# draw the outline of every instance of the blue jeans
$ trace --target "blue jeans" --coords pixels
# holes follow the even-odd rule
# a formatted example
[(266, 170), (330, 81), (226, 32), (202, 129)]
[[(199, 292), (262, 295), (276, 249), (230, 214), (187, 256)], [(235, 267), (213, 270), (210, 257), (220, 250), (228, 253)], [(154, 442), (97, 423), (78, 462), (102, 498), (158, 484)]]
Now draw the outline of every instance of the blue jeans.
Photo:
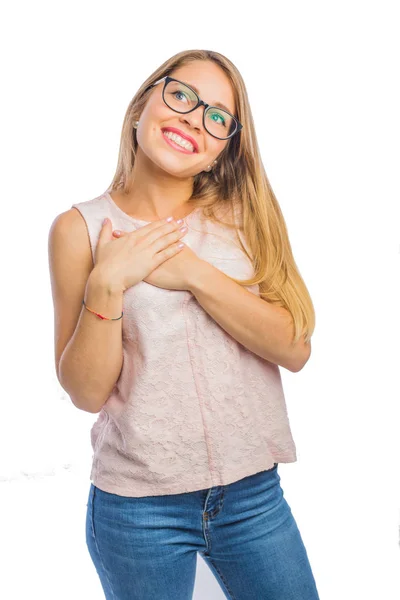
[(107, 599), (128, 600), (192, 600), (198, 552), (211, 570), (227, 598), (233, 600), (319, 600), (318, 592), (304, 544), (295, 520), (281, 488), (277, 462), (274, 467), (246, 477), (230, 484), (179, 494), (133, 498), (113, 494), (101, 490), (91, 483), (87, 506), (86, 527), (86, 543)]

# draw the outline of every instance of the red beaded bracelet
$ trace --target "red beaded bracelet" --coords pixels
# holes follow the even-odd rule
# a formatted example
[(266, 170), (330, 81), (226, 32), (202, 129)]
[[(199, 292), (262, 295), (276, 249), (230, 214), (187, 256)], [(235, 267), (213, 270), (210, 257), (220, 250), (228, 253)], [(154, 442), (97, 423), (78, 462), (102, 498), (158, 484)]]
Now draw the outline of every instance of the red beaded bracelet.
[(82, 303), (88, 311), (89, 311), (96, 315), (100, 318), (104, 320), (117, 320), (121, 319), (123, 315), (123, 310), (120, 317), (116, 318), (109, 318), (98, 313), (87, 307), (84, 300), (83, 299)]

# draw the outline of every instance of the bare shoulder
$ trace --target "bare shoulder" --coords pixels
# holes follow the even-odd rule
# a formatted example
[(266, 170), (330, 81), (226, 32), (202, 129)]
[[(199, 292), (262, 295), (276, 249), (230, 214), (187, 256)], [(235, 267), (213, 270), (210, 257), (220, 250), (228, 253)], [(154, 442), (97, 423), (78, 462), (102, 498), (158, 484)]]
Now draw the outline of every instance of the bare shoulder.
[(56, 216), (51, 225), (49, 233), (49, 242), (53, 245), (55, 250), (59, 246), (67, 243), (68, 247), (68, 251), (74, 253), (75, 251), (81, 255), (83, 253), (86, 257), (91, 259), (91, 251), (89, 238), (86, 223), (81, 213), (75, 207), (70, 209)]

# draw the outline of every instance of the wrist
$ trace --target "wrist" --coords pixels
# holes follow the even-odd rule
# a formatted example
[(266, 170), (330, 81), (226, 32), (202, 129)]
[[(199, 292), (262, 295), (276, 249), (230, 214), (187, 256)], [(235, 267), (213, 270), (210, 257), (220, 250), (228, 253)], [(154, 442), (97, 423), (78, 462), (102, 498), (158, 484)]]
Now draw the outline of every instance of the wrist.
[(87, 285), (91, 288), (100, 289), (106, 293), (111, 296), (116, 296), (121, 295), (124, 291), (121, 284), (113, 282), (105, 273), (98, 268), (94, 267), (89, 276)]
[(211, 264), (206, 261), (199, 259), (198, 265), (196, 267), (191, 273), (188, 284), (188, 290), (194, 295), (202, 290), (209, 277), (211, 273), (214, 268)]

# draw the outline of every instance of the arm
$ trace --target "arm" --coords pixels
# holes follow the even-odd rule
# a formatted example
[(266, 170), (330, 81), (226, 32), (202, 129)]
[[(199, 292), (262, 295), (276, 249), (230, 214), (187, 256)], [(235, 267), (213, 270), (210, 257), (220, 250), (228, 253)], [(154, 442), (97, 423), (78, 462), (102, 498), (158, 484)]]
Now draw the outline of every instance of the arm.
[(107, 316), (115, 317), (121, 314), (123, 298), (122, 291), (113, 290), (101, 279), (93, 265), (90, 245), (84, 220), (75, 207), (56, 217), (50, 230), (48, 250), (52, 292), (54, 305), (54, 329), (56, 373), (61, 386), (66, 391), (77, 408), (89, 412), (99, 412), (118, 378), (123, 360), (122, 345), (121, 320), (108, 322), (100, 319), (82, 306), (83, 297), (87, 306)]
[(205, 261), (201, 261), (199, 269), (193, 274), (189, 283), (189, 289), (203, 308), (218, 324), (236, 340), (248, 349), (264, 359), (284, 367), (293, 372), (300, 371), (308, 360), (311, 352), (311, 343), (305, 344), (302, 337), (295, 345), (292, 344), (293, 326), (290, 313), (284, 308), (270, 304), (233, 281), (217, 268)]
[[(123, 362), (121, 321), (105, 321), (90, 312), (82, 305), (77, 326), (73, 335), (62, 355), (59, 366), (59, 379), (62, 386), (70, 396), (76, 406), (84, 411), (98, 413), (108, 398), (120, 374)], [(120, 316), (122, 310), (123, 296), (122, 291), (110, 289), (97, 275), (96, 269), (93, 269), (86, 286), (85, 301), (86, 305), (101, 314), (112, 317)]]

